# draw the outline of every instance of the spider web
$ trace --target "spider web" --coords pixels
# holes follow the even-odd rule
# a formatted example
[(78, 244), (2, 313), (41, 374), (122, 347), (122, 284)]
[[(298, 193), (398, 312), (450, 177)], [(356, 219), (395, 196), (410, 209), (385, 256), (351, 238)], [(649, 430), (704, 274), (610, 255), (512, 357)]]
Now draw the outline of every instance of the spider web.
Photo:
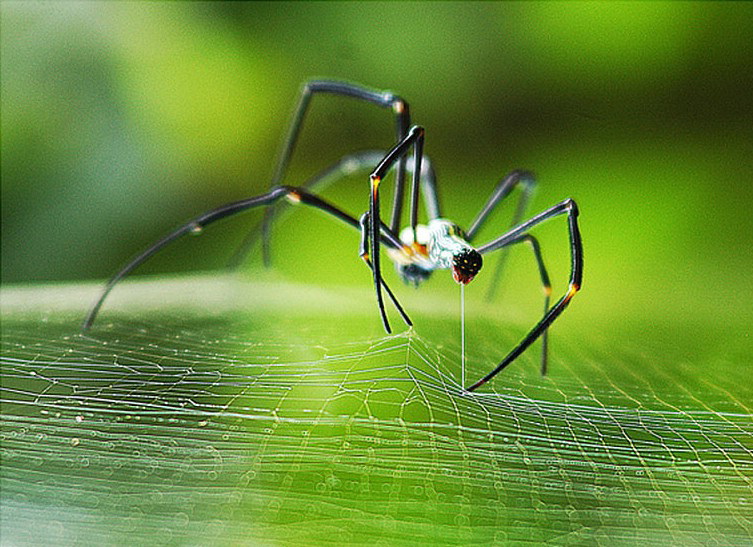
[[(83, 307), (97, 291), (92, 287), (58, 287), (3, 291), (2, 366), (2, 539), (5, 544), (74, 543), (220, 543), (281, 544), (363, 542), (535, 542), (700, 543), (748, 544), (753, 536), (753, 430), (749, 391), (738, 363), (718, 357), (712, 364), (719, 375), (697, 376), (688, 362), (664, 360), (644, 344), (614, 346), (612, 339), (592, 337), (588, 345), (558, 339), (549, 377), (539, 377), (533, 354), (495, 379), (483, 395), (462, 394), (457, 316), (407, 300), (420, 328), (385, 337), (376, 331), (368, 291), (338, 292), (291, 286), (191, 280), (135, 283), (123, 288), (90, 336), (77, 333)], [(489, 369), (489, 357), (517, 338), (503, 318), (489, 318), (469, 344), (468, 375), (477, 377)]]

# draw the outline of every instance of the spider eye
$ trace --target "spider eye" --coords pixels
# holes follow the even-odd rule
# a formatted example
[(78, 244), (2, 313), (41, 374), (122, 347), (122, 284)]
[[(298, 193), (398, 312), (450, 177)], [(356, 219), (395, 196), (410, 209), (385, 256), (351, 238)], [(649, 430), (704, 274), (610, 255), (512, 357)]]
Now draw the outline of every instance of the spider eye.
[(452, 269), (454, 278), (458, 283), (467, 284), (472, 280), (482, 267), (483, 262), (481, 254), (474, 249), (467, 249), (453, 256), (453, 264)]

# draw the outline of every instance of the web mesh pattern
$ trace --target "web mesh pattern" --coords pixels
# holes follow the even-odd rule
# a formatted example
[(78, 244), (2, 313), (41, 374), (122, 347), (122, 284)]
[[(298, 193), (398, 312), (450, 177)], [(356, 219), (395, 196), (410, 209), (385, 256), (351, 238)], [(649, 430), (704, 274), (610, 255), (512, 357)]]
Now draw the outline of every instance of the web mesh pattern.
[[(313, 317), (280, 315), (184, 318), (179, 314), (150, 316), (140, 322), (120, 317), (86, 337), (75, 332), (81, 315), (59, 314), (4, 320), (2, 362), (2, 536), (14, 545), (44, 540), (117, 543), (205, 542), (293, 544), (383, 540), (389, 543), (525, 541), (639, 543), (647, 542), (748, 544), (753, 534), (753, 422), (739, 374), (724, 381), (682, 381), (682, 365), (653, 364), (629, 348), (599, 356), (593, 348), (565, 344), (553, 357), (554, 377), (540, 378), (532, 355), (526, 366), (511, 368), (482, 395), (464, 395), (459, 384), (459, 340), (447, 337), (444, 346), (414, 330), (393, 336), (356, 337), (373, 318), (351, 318), (348, 326), (318, 323)], [(469, 377), (483, 373), (499, 341), (471, 340)]]

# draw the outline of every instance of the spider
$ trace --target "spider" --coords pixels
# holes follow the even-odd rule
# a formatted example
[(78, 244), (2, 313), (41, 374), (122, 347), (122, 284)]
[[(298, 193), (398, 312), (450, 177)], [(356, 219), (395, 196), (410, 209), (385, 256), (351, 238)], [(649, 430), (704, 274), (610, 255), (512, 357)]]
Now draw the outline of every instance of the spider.
[[(131, 260), (110, 279), (84, 320), (83, 329), (88, 330), (92, 325), (105, 299), (116, 284), (138, 266), (171, 242), (186, 234), (199, 232), (205, 227), (219, 220), (256, 207), (267, 206), (259, 231), (262, 237), (264, 262), (268, 264), (270, 229), (276, 205), (284, 198), (295, 204), (307, 205), (325, 212), (360, 231), (360, 256), (372, 272), (378, 309), (385, 331), (392, 332), (385, 309), (383, 292), (388, 295), (405, 324), (412, 327), (412, 322), (381, 275), (381, 248), (385, 247), (388, 257), (395, 263), (400, 279), (417, 287), (437, 269), (450, 269), (456, 283), (467, 285), (479, 272), (486, 254), (524, 242), (530, 245), (538, 266), (545, 297), (543, 316), (495, 368), (465, 390), (471, 392), (482, 386), (510, 364), (541, 336), (542, 340), (541, 372), (545, 375), (547, 364), (547, 330), (581, 287), (583, 263), (581, 238), (578, 225), (578, 209), (574, 200), (568, 198), (521, 223), (521, 218), (535, 181), (531, 172), (516, 170), (501, 179), (467, 230), (442, 217), (437, 192), (435, 175), (428, 158), (423, 153), (425, 130), (420, 126), (411, 124), (409, 105), (404, 99), (388, 91), (379, 91), (341, 81), (315, 80), (305, 84), (269, 190), (264, 194), (220, 206), (196, 217), (162, 238)], [(396, 144), (387, 152), (361, 152), (348, 156), (300, 186), (288, 186), (281, 183), (294, 149), (312, 97), (326, 94), (348, 97), (391, 110), (396, 122)], [(537, 225), (558, 215), (567, 215), (571, 261), (569, 285), (564, 295), (550, 308), (551, 287), (538, 242), (528, 231)], [(370, 168), (369, 207), (358, 219), (312, 192), (314, 188), (350, 173)], [(493, 240), (476, 247), (471, 244), (491, 212), (516, 186), (522, 190), (511, 228)], [(382, 221), (380, 211), (380, 187), (385, 175), (395, 167), (395, 187), (389, 224)], [(412, 173), (410, 200), (410, 225), (399, 231), (405, 196), (405, 181), (407, 173)], [(255, 238), (249, 235), (234, 256), (235, 264), (245, 255)], [(422, 195), (428, 219), (427, 224), (418, 224), (419, 199)]]

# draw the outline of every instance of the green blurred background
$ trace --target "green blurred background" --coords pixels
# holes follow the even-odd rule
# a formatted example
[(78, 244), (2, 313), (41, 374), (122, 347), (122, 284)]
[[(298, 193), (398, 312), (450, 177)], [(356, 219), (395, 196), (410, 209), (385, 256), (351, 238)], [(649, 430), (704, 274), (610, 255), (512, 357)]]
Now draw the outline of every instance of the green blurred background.
[[(108, 542), (251, 541), (278, 543), (364, 537), (390, 541), (520, 541), (654, 543), (744, 542), (750, 535), (750, 376), (753, 310), (753, 6), (748, 3), (305, 3), (1, 2), (2, 284), (27, 286), (3, 292), (3, 529), (13, 538), (104, 538)], [(275, 227), (272, 269), (263, 269), (257, 247), (244, 265), (246, 295), (207, 289), (206, 278), (121, 287), (118, 296), (130, 304), (118, 320), (114, 293), (93, 336), (72, 336), (98, 283), (158, 237), (208, 208), (267, 191), (302, 83), (316, 77), (339, 78), (397, 92), (410, 102), (415, 122), (426, 126), (426, 152), (435, 162), (445, 214), (466, 227), (501, 176), (515, 168), (533, 169), (540, 178), (530, 215), (571, 196), (579, 203), (586, 258), (583, 290), (553, 329), (551, 375), (539, 377), (536, 348), (487, 387), (500, 397), (461, 397), (446, 390), (445, 380), (457, 377), (458, 287), (441, 271), (420, 290), (394, 286), (416, 323), (416, 331), (384, 339), (366, 268), (357, 257), (358, 234), (315, 211), (291, 208)], [(468, 289), (468, 366), (473, 375), (504, 353), (541, 314), (541, 293), (530, 252), (514, 249), (496, 301), (479, 303), (493, 280), (493, 259)], [(350, 152), (392, 146), (395, 121), (383, 110), (343, 98), (317, 97), (285, 182), (298, 184)], [(261, 215), (258, 210), (213, 226), (200, 237), (178, 242), (140, 269), (140, 274), (219, 270)], [(560, 217), (536, 229), (558, 295), (566, 286), (569, 262), (565, 221)], [(367, 208), (367, 176), (363, 173), (324, 190), (324, 195), (357, 216)], [(482, 243), (505, 230), (513, 208), (508, 203), (479, 235)], [(372, 491), (348, 490), (365, 477)]]
[[(729, 315), (751, 319), (753, 255), (753, 6), (747, 3), (89, 3), (2, 2), (2, 283), (102, 279), (160, 235), (210, 207), (266, 191), (302, 82), (315, 77), (343, 79), (398, 92), (410, 102), (415, 122), (427, 128), (426, 150), (438, 170), (444, 213), (466, 226), (500, 176), (514, 168), (535, 169), (540, 181), (530, 214), (571, 196), (579, 202), (586, 253), (585, 288), (568, 320), (598, 322), (628, 315), (640, 320), (667, 320), (694, 327), (708, 320), (722, 328)], [(275, 231), (274, 252), (276, 274), (295, 280), (367, 286), (370, 278), (357, 257), (358, 235), (313, 212), (299, 210)], [(386, 112), (348, 99), (316, 98), (286, 182), (296, 184), (350, 152), (392, 145), (394, 121)], [(220, 268), (260, 215), (253, 212), (172, 248), (140, 270), (149, 273)], [(558, 289), (564, 288), (568, 259), (564, 222), (556, 220), (539, 229)], [(357, 216), (367, 208), (366, 176), (329, 188), (324, 194)], [(536, 273), (526, 253), (515, 253), (505, 277), (505, 292), (521, 284), (538, 304)], [(507, 222), (502, 212), (482, 235), (482, 241), (501, 233)], [(428, 290), (455, 291), (449, 276), (440, 277)], [(263, 275), (257, 251), (247, 262), (253, 275)]]

